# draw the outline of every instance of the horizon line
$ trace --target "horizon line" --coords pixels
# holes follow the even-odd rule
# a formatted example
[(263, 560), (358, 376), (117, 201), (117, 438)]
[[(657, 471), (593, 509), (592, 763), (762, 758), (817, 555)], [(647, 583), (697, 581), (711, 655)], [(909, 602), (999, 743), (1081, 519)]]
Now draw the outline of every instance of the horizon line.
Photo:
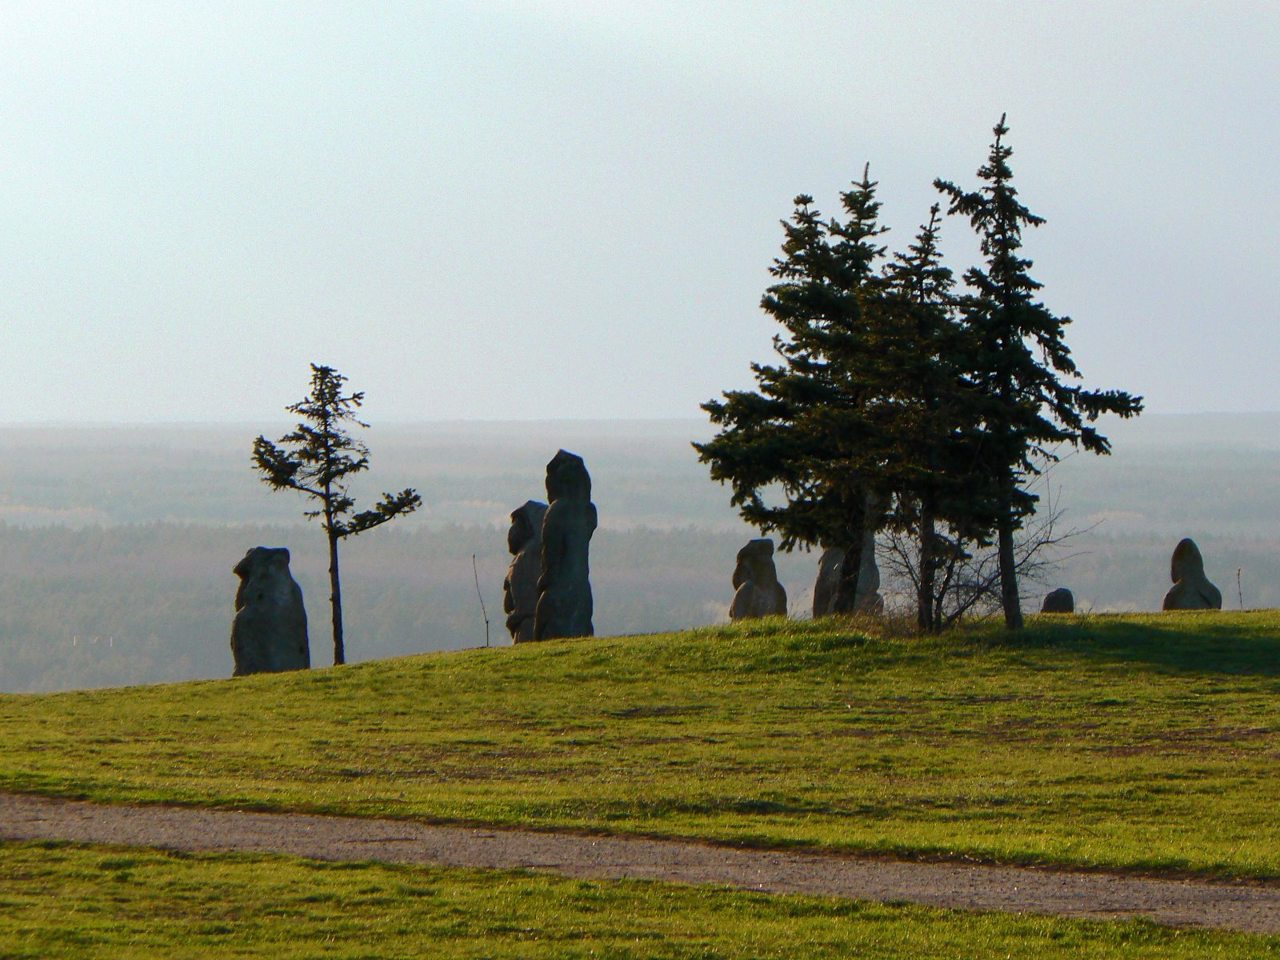
[[(402, 427), (411, 426), (464, 425), (469, 426), (515, 424), (539, 425), (644, 424), (675, 424), (696, 423), (710, 425), (707, 417), (674, 416), (670, 417), (596, 417), (426, 418), (383, 418), (371, 424), (370, 429), (376, 429), (380, 426)], [(292, 421), (286, 416), (258, 420), (238, 419), (216, 420), (69, 420), (61, 419), (0, 421), (0, 429), (39, 429), (166, 428), (234, 427), (250, 428), (255, 424), (278, 424)], [(1194, 417), (1232, 417), (1243, 418), (1280, 415), (1280, 408), (1265, 410), (1209, 410), (1143, 413), (1132, 420)]]

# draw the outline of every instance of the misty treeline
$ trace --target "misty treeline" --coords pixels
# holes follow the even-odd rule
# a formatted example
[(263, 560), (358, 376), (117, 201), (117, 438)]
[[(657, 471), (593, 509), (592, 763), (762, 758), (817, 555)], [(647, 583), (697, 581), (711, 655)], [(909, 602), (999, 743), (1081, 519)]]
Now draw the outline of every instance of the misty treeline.
[[(290, 546), (292, 572), (304, 591), (313, 650), (328, 634), (327, 553), (315, 530), (301, 525), (244, 527), (156, 523), (102, 528), (19, 528), (0, 523), (0, 693), (228, 677), (233, 664), (228, 641), (237, 582), (231, 568), (247, 547), (258, 543)], [(501, 586), (508, 560), (505, 528), (449, 525), (381, 532), (377, 538), (354, 538), (344, 549), (345, 609), (351, 661), (484, 645), (485, 631), (472, 578), (473, 553), (490, 613), (501, 608)], [(591, 545), (598, 631), (606, 635), (678, 629), (725, 620), (732, 593), (729, 578), (742, 535), (708, 530), (601, 529)], [(795, 579), (808, 577), (814, 558), (796, 558)], [(499, 626), (493, 643), (511, 642)]]
[[(696, 448), (715, 479), (729, 484), (742, 517), (766, 533), (779, 533), (784, 552), (800, 545), (840, 548), (846, 557), (835, 593), (835, 611), (857, 612), (862, 552), (880, 530), (891, 535), (898, 569), (913, 582), (919, 630), (939, 630), (994, 587), (1009, 629), (1022, 627), (1022, 597), (1018, 582), (1063, 535), (1050, 516), (1030, 527), (1039, 499), (1033, 482), (1066, 446), (1096, 454), (1108, 454), (1111, 444), (1094, 424), (1102, 414), (1130, 418), (1142, 411), (1141, 399), (1119, 390), (1085, 389), (1064, 337), (1069, 318), (1055, 315), (1037, 298), (1041, 284), (1028, 273), (1033, 262), (1022, 253), (1022, 232), (1044, 222), (1021, 203), (1014, 182), (1003, 116), (972, 190), (941, 179), (933, 181), (941, 197), (906, 250), (888, 255), (874, 182), (867, 171), (840, 195), (840, 214), (824, 217), (808, 195), (797, 196), (761, 307), (783, 328), (774, 340), (776, 362), (752, 364), (757, 389), (731, 391), (702, 405), (720, 433)], [(944, 209), (971, 227), (982, 255), (958, 280), (945, 262), (940, 243)], [(978, 552), (990, 548), (993, 574), (983, 571)]]
[[(233, 665), (228, 643), (236, 581), (230, 570), (249, 544), (286, 544), (294, 551), (292, 569), (304, 592), (315, 644), (327, 635), (326, 555), (316, 531), (300, 524), (244, 527), (154, 523), (91, 528), (0, 526), (0, 692), (52, 690), (227, 677)], [(501, 578), (506, 566), (505, 530), (495, 527), (448, 525), (384, 531), (379, 537), (349, 544), (344, 571), (351, 661), (484, 645), (484, 630), (471, 577), (471, 553), (475, 553), (490, 612), (500, 605)], [(724, 622), (732, 595), (733, 556), (749, 534), (690, 527), (674, 530), (601, 528), (592, 544), (592, 576), (599, 635), (648, 632)], [(1167, 587), (1169, 555), (1177, 539), (1172, 532), (1090, 533), (1038, 589), (1064, 584), (1073, 588), (1082, 609), (1156, 610)], [(1241, 532), (1222, 534), (1193, 529), (1227, 609), (1237, 608), (1235, 570), (1240, 567), (1246, 606), (1280, 606), (1280, 535), (1266, 539)], [(808, 615), (818, 554), (799, 552), (777, 558), (794, 617)], [(891, 608), (910, 608), (910, 592), (886, 583)], [(499, 626), (492, 635), (495, 645), (510, 642)]]
[[(326, 634), (326, 560), (323, 539), (298, 516), (297, 503), (264, 490), (247, 466), (244, 425), (199, 427), (0, 428), (0, 691), (50, 690), (230, 676), (233, 663), (228, 643), (237, 580), (230, 570), (250, 546), (289, 546), (312, 622), (313, 642)], [(422, 490), (425, 504), (404, 526), (352, 544), (344, 562), (351, 660), (482, 645), (484, 633), (471, 576), (473, 552), (491, 613), (498, 608), (506, 563), (506, 515), (528, 498), (541, 496), (545, 463), (560, 445), (581, 451), (592, 470), (601, 523), (591, 546), (598, 633), (644, 632), (722, 622), (727, 618), (735, 553), (753, 533), (735, 515), (688, 445), (688, 438), (709, 435), (706, 422), (441, 424), (375, 428), (379, 469)], [(1280, 606), (1279, 486), (1263, 481), (1280, 471), (1280, 415), (1159, 417), (1108, 425), (1117, 447), (1112, 458), (1067, 457), (1050, 475), (1068, 527), (1093, 528), (1070, 543), (1046, 581), (1026, 587), (1033, 602), (1050, 587), (1069, 586), (1083, 610), (1157, 610), (1169, 583), (1169, 555), (1181, 536), (1195, 537), (1228, 610), (1238, 606), (1234, 572), (1240, 567), (1245, 607)], [(795, 616), (810, 609), (818, 554), (800, 552), (776, 558)], [(910, 588), (885, 583), (891, 610), (910, 609)], [(508, 642), (499, 627), (492, 642)]]

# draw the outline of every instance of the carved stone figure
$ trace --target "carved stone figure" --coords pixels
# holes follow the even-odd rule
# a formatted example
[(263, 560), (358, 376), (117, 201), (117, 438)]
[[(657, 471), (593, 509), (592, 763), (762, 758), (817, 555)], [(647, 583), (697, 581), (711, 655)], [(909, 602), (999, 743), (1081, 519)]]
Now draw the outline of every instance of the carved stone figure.
[(1042, 603), (1041, 613), (1074, 613), (1074, 596), (1068, 588), (1057, 588), (1046, 595)]
[(884, 599), (879, 593), (880, 577), (875, 557), (876, 542), (875, 534), (887, 505), (886, 499), (868, 490), (864, 497), (864, 512), (856, 582), (846, 580), (845, 560), (848, 552), (844, 546), (826, 546), (819, 562), (819, 569), (814, 589), (813, 617), (821, 617), (839, 613), (846, 613), (879, 615), (883, 613)]
[(547, 465), (546, 487), (549, 503), (542, 524), (541, 560), (534, 628), (534, 640), (593, 635), (593, 604), (589, 578), (589, 543), (597, 524), (597, 510), (590, 500), (591, 490), (590, 478), (582, 458), (561, 449)]
[(814, 587), (813, 616), (817, 618), (830, 615), (834, 610), (835, 599), (843, 572), (843, 567), (846, 551), (839, 547), (827, 547), (823, 551), (819, 560), (818, 572)]
[(778, 580), (773, 559), (774, 545), (770, 538), (750, 540), (737, 554), (737, 562), (732, 581), (736, 591), (729, 612), (730, 619), (735, 620), (776, 615), (787, 615), (787, 598), (785, 590)]
[(507, 538), (509, 551), (513, 556), (503, 586), (507, 629), (516, 643), (533, 640), (538, 593), (538, 582), (541, 569), (542, 526), (548, 505), (539, 501), (530, 500), (510, 514), (511, 523)]
[(1205, 574), (1202, 555), (1193, 540), (1184, 537), (1176, 546), (1171, 559), (1171, 576), (1173, 586), (1164, 597), (1163, 610), (1222, 609), (1222, 597), (1218, 588), (1208, 580)]
[[(830, 547), (824, 550), (819, 561), (819, 568), (814, 590), (813, 617), (821, 617), (840, 612), (839, 593), (844, 574), (845, 549), (837, 547)], [(865, 536), (861, 554), (857, 586), (851, 607), (847, 612), (878, 615), (883, 614), (884, 600), (879, 593), (880, 577), (875, 558), (875, 546), (874, 533), (869, 533)]]
[(290, 554), (286, 548), (259, 547), (251, 548), (233, 570), (241, 581), (235, 600), (236, 613), (233, 622), (230, 642), (234, 660), (234, 676), (309, 668), (309, 648), (306, 616), (301, 589), (291, 576), (289, 566)]

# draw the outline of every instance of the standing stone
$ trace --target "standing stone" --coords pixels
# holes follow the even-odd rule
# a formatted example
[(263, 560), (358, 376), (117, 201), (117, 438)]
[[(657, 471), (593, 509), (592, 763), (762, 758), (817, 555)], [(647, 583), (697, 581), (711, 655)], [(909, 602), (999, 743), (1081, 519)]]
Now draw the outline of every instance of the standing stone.
[(234, 660), (233, 676), (309, 668), (309, 648), (306, 616), (301, 589), (291, 576), (289, 567), (290, 555), (288, 549), (260, 547), (251, 548), (233, 570), (241, 581), (235, 600), (236, 613), (233, 622), (230, 642)]
[(730, 619), (734, 620), (787, 614), (787, 598), (785, 590), (778, 580), (773, 559), (774, 545), (772, 539), (762, 538), (749, 541), (737, 554), (737, 562), (732, 581), (736, 591), (729, 612)]
[(822, 553), (819, 561), (818, 572), (814, 588), (813, 617), (817, 618), (833, 614), (836, 597), (843, 574), (843, 567), (846, 551), (839, 547), (827, 547)]
[(590, 500), (591, 481), (583, 460), (577, 455), (560, 450), (547, 466), (546, 487), (549, 503), (542, 524), (541, 560), (533, 639), (539, 640), (593, 635), (593, 604), (589, 578), (589, 544), (597, 523), (597, 510)]
[[(813, 616), (817, 618), (841, 612), (839, 601), (840, 588), (844, 575), (844, 565), (847, 552), (843, 548), (829, 547), (823, 551), (819, 563), (819, 568), (814, 590)], [(883, 614), (884, 600), (879, 593), (880, 577), (875, 558), (875, 541), (873, 532), (868, 532), (864, 537), (860, 560), (857, 586), (851, 608), (847, 612), (876, 615)]]
[(846, 548), (837, 546), (826, 547), (820, 559), (818, 575), (815, 583), (813, 613), (815, 618), (841, 613), (881, 615), (884, 608), (884, 598), (879, 594), (880, 576), (875, 557), (876, 534), (887, 505), (885, 498), (867, 490), (864, 495), (864, 513), (859, 548), (859, 566), (855, 585), (846, 580), (845, 562), (848, 552)]
[(1202, 555), (1193, 540), (1185, 538), (1176, 546), (1171, 559), (1171, 576), (1173, 586), (1164, 597), (1163, 610), (1181, 610), (1222, 609), (1222, 597), (1218, 588), (1208, 580), (1205, 574)]
[(1072, 592), (1067, 588), (1057, 588), (1046, 595), (1042, 603), (1041, 613), (1074, 613), (1074, 598)]
[(533, 640), (538, 593), (538, 583), (541, 567), (542, 527), (548, 504), (530, 500), (510, 514), (511, 523), (507, 538), (509, 551), (513, 556), (503, 585), (506, 625), (515, 643)]

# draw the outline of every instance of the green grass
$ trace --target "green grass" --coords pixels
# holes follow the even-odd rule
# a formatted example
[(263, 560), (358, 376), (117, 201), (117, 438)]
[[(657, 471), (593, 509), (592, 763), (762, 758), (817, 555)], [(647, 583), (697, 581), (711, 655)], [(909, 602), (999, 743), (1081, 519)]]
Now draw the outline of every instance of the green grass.
[(0, 956), (7, 958), (261, 958), (589, 958), (902, 958), (1026, 957), (1051, 958), (1280, 958), (1280, 938), (1169, 929), (1144, 921), (1108, 922), (960, 912), (639, 882), (590, 882), (521, 873), (412, 868), (364, 863), (331, 864), (265, 856), (195, 856), (121, 848), (0, 844)]
[(298, 674), (69, 694), (0, 697), (0, 788), (111, 801), (176, 802), (609, 831), (902, 855), (1280, 878), (1280, 613), (1042, 618), (1016, 639), (991, 626), (929, 639), (869, 637), (833, 622), (775, 622), (647, 637), (580, 640), (402, 659)]

